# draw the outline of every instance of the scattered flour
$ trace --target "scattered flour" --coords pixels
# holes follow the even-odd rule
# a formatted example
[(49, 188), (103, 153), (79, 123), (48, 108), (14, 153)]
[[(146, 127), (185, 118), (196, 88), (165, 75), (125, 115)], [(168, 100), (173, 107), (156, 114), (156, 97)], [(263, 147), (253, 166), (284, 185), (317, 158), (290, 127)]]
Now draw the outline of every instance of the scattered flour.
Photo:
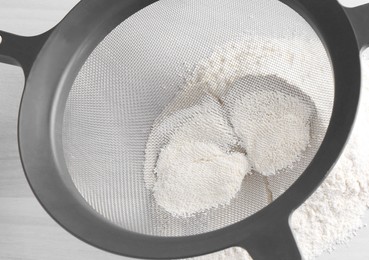
[(294, 213), (291, 219), (291, 224), (302, 253), (306, 260), (314, 259), (324, 252), (329, 252), (335, 249), (337, 245), (348, 242), (352, 237), (356, 235), (357, 231), (364, 226), (362, 219), (369, 205), (369, 150), (368, 146), (369, 142), (369, 79), (368, 75), (369, 65), (369, 60), (362, 63), (366, 71), (364, 79), (358, 115), (351, 136), (343, 153), (335, 166), (327, 178), (314, 194)]
[[(204, 90), (220, 98), (224, 97), (234, 83), (238, 80), (250, 74), (261, 76), (275, 75), (286, 80), (290, 84), (298, 87), (314, 100), (321, 100), (321, 102), (316, 103), (318, 112), (329, 113), (331, 108), (326, 106), (327, 103), (324, 96), (313, 87), (318, 85), (327, 92), (325, 94), (327, 98), (333, 95), (334, 87), (333, 77), (329, 70), (327, 74), (327, 68), (330, 68), (330, 62), (328, 58), (324, 58), (325, 54), (324, 49), (320, 41), (296, 37), (292, 39), (274, 39), (258, 36), (246, 37), (240, 39), (215, 48), (211, 55), (205, 58), (198, 63), (191, 74), (187, 77), (187, 83), (183, 90), (189, 94), (199, 89)], [(316, 59), (317, 55), (321, 55), (322, 59)], [(329, 123), (328, 119), (325, 124)]]
[[(369, 94), (367, 83), (362, 95), (361, 111), (348, 145), (341, 157), (329, 176), (319, 188), (293, 215), (291, 219), (291, 224), (304, 259), (309, 260), (314, 259), (323, 252), (333, 250), (337, 244), (348, 241), (363, 224), (361, 220), (369, 204), (369, 160), (368, 137), (369, 121), (367, 116), (369, 112)], [(308, 86), (320, 85), (322, 89), (332, 90), (332, 75), (323, 69), (330, 66), (322, 60), (314, 59), (315, 55), (310, 54), (321, 48), (321, 43), (304, 39), (269, 39), (261, 38), (257, 40), (242, 40), (228, 44), (215, 50), (211, 56), (201, 61), (195, 68), (182, 91), (183, 97), (190, 97), (192, 92), (207, 92), (221, 100), (236, 81), (254, 72), (264, 76), (275, 75), (281, 78), (287, 79), (289, 84), (295, 85), (303, 89), (314, 100), (321, 100), (321, 103), (316, 103), (317, 113), (327, 114), (330, 110), (323, 97), (317, 97), (319, 93), (309, 92)], [(183, 126), (181, 122), (187, 111), (181, 111), (166, 118), (155, 126), (148, 142), (145, 166), (145, 182), (152, 188), (156, 180), (154, 170), (159, 152), (162, 147), (168, 148), (169, 141), (174, 133)], [(232, 248), (227, 250), (198, 258), (202, 260), (209, 259), (249, 259), (242, 249)], [(289, 46), (294, 46), (294, 53), (289, 52)], [(217, 143), (211, 145), (218, 145), (219, 151), (225, 152)], [(165, 126), (164, 120), (168, 120), (169, 125)], [(153, 145), (159, 140), (159, 146)], [(196, 110), (197, 106), (188, 110)], [(330, 122), (326, 121), (322, 125), (326, 125)], [(327, 93), (328, 98), (332, 93)], [(369, 66), (367, 61), (365, 67)], [(314, 73), (310, 74), (311, 69)]]
[[(157, 203), (174, 216), (183, 217), (187, 217), (221, 205), (228, 205), (240, 189), (242, 181), (246, 174), (251, 170), (247, 159), (245, 155), (241, 153), (225, 153), (219, 146), (210, 143), (196, 142), (187, 142), (181, 139), (173, 139), (160, 153), (156, 168), (157, 180), (153, 189), (153, 194)], [(178, 143), (177, 140), (182, 142)]]
[[(248, 79), (243, 79), (239, 84), (235, 84), (230, 91), (225, 100), (225, 105), (229, 112), (230, 121), (234, 128), (235, 133), (240, 139), (254, 170), (266, 176), (275, 175), (277, 171), (286, 168), (291, 168), (294, 162), (298, 161), (302, 153), (306, 149), (309, 144), (310, 138), (310, 130), (311, 106), (299, 97), (278, 91), (277, 86), (272, 85), (281, 81), (274, 77), (252, 77)], [(258, 90), (250, 91), (250, 86), (257, 86)], [(267, 86), (272, 90), (263, 90)]]
[[(369, 55), (363, 63), (364, 69), (364, 79), (359, 110), (355, 125), (353, 129), (352, 134), (344, 151), (333, 169), (327, 178), (314, 194), (299, 208), (295, 212), (292, 216), (291, 221), (291, 225), (303, 257), (306, 260), (310, 260), (315, 259), (324, 252), (331, 252), (340, 244), (349, 242), (350, 239), (354, 237), (359, 229), (365, 226), (362, 221), (363, 217), (369, 206), (369, 134)], [(242, 249), (236, 248), (231, 248), (216, 253), (190, 259), (199, 260), (236, 260), (240, 259), (247, 260), (252, 260)]]

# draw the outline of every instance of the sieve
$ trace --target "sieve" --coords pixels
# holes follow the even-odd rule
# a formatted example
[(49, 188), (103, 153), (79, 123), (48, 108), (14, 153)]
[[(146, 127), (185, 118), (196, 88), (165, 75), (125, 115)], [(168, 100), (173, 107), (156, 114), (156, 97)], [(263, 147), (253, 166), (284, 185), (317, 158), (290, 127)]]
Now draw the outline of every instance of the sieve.
[[(39, 201), (54, 220), (75, 236), (92, 245), (116, 254), (140, 258), (163, 259), (191, 257), (235, 246), (245, 248), (254, 259), (302, 259), (288, 223), (290, 214), (309, 197), (324, 179), (342, 151), (354, 121), (360, 90), (360, 51), (369, 44), (369, 5), (352, 8), (344, 8), (334, 0), (260, 0), (256, 1), (186, 0), (181, 1), (167, 0), (158, 1), (138, 0), (82, 0), (56, 27), (41, 35), (27, 38), (1, 31), (0, 60), (5, 63), (21, 66), (26, 79), (19, 115), (18, 134), (21, 159), (28, 182)], [(284, 59), (273, 57), (272, 67), (277, 68), (292, 80), (304, 72), (313, 79), (303, 91), (311, 97), (322, 118), (322, 128), (314, 151), (308, 152), (311, 159), (300, 165), (288, 181), (281, 182), (281, 174), (267, 180), (278, 196), (267, 202), (251, 194), (260, 194), (263, 179), (245, 179), (244, 189), (252, 193), (243, 193), (229, 206), (187, 219), (175, 219), (157, 207), (144, 183), (142, 173), (145, 144), (155, 121), (174, 98), (182, 81), (177, 72), (184, 62), (194, 66), (200, 60), (209, 55), (211, 50), (241, 36), (252, 38), (257, 35), (260, 43), (269, 38), (284, 40), (297, 36), (308, 41), (318, 41), (318, 48), (308, 52), (300, 70), (283, 65)], [(305, 48), (292, 41), (289, 49), (297, 54)], [(320, 60), (327, 66), (318, 70), (312, 65)], [(323, 72), (327, 76), (323, 80), (313, 76)], [(255, 55), (263, 60), (263, 51)], [(255, 67), (250, 73), (259, 73)]]

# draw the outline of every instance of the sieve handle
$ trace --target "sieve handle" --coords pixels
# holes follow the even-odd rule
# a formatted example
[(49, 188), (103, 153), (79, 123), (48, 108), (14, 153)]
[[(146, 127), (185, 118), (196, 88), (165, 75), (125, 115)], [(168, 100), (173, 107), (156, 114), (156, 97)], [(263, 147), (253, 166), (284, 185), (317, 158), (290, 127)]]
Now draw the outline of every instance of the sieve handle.
[(253, 260), (301, 260), (302, 258), (296, 242), (287, 219), (287, 220), (276, 223), (271, 223), (265, 227), (261, 228), (261, 230), (252, 235), (247, 239), (240, 246), (245, 249), (249, 253)]
[(32, 66), (38, 55), (41, 49), (48, 38), (52, 30), (45, 33), (35, 36), (30, 37), (22, 36), (17, 35), (2, 31), (0, 31), (0, 62), (12, 65), (21, 66), (26, 76), (28, 76)]
[(360, 6), (352, 8), (344, 7), (345, 12), (348, 17), (353, 28), (358, 42), (359, 48), (362, 49), (368, 47), (369, 47), (369, 4), (365, 4)]

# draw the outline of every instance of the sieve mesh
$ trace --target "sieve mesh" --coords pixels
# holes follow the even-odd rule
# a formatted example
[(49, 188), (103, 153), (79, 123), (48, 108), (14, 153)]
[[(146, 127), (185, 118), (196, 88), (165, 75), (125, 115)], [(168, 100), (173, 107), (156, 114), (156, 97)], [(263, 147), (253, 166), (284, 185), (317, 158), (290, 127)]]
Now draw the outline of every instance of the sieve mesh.
[[(334, 93), (333, 73), (329, 58), (321, 41), (307, 22), (293, 10), (276, 0), (181, 0), (161, 0), (135, 14), (115, 28), (94, 50), (81, 69), (70, 91), (64, 114), (62, 138), (65, 158), (69, 173), (79, 192), (96, 211), (110, 221), (130, 231), (157, 236), (183, 236), (209, 232), (237, 222), (257, 212), (288, 189), (302, 173), (315, 154), (325, 134), (331, 115)], [(150, 190), (146, 187), (144, 174), (145, 150), (152, 128), (174, 112), (192, 106), (201, 96), (200, 85), (209, 89), (212, 94), (221, 96), (238, 80), (250, 74), (262, 77), (270, 75), (277, 76), (300, 90), (284, 90), (292, 95), (300, 95), (304, 100), (308, 95), (314, 114), (311, 127), (311, 145), (305, 152), (302, 159), (292, 168), (267, 178), (257, 174), (245, 177), (241, 190), (229, 206), (210, 210), (205, 214), (200, 214), (187, 218), (175, 218), (157, 205)], [(222, 52), (236, 59), (238, 63), (232, 65), (234, 69), (224, 72), (227, 80), (221, 83), (213, 77), (207, 80), (206, 61), (213, 57), (213, 68), (219, 65), (215, 54)], [(154, 144), (160, 148), (166, 140), (165, 136)], [(146, 151), (146, 156), (156, 157), (155, 151)], [(255, 84), (251, 81), (243, 87), (250, 88)], [(197, 86), (186, 90), (185, 85)], [(188, 78), (197, 83), (191, 85)]]

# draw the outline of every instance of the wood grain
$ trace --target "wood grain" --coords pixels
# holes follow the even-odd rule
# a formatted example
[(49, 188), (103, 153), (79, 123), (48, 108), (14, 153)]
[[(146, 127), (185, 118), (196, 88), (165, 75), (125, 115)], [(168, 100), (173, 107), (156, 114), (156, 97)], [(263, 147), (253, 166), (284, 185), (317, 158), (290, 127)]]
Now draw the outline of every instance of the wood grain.
[[(79, 240), (60, 227), (42, 208), (32, 193), (28, 185), (22, 169), (18, 153), (17, 138), (17, 124), (18, 110), (24, 83), (22, 69), (12, 66), (0, 64), (0, 260), (54, 260), (79, 259), (83, 260), (114, 259), (128, 259), (105, 252), (89, 245)], [(78, 1), (74, 0), (53, 1), (33, 0), (0, 0), (0, 30), (6, 31), (22, 35), (34, 35), (44, 32), (56, 24)]]

